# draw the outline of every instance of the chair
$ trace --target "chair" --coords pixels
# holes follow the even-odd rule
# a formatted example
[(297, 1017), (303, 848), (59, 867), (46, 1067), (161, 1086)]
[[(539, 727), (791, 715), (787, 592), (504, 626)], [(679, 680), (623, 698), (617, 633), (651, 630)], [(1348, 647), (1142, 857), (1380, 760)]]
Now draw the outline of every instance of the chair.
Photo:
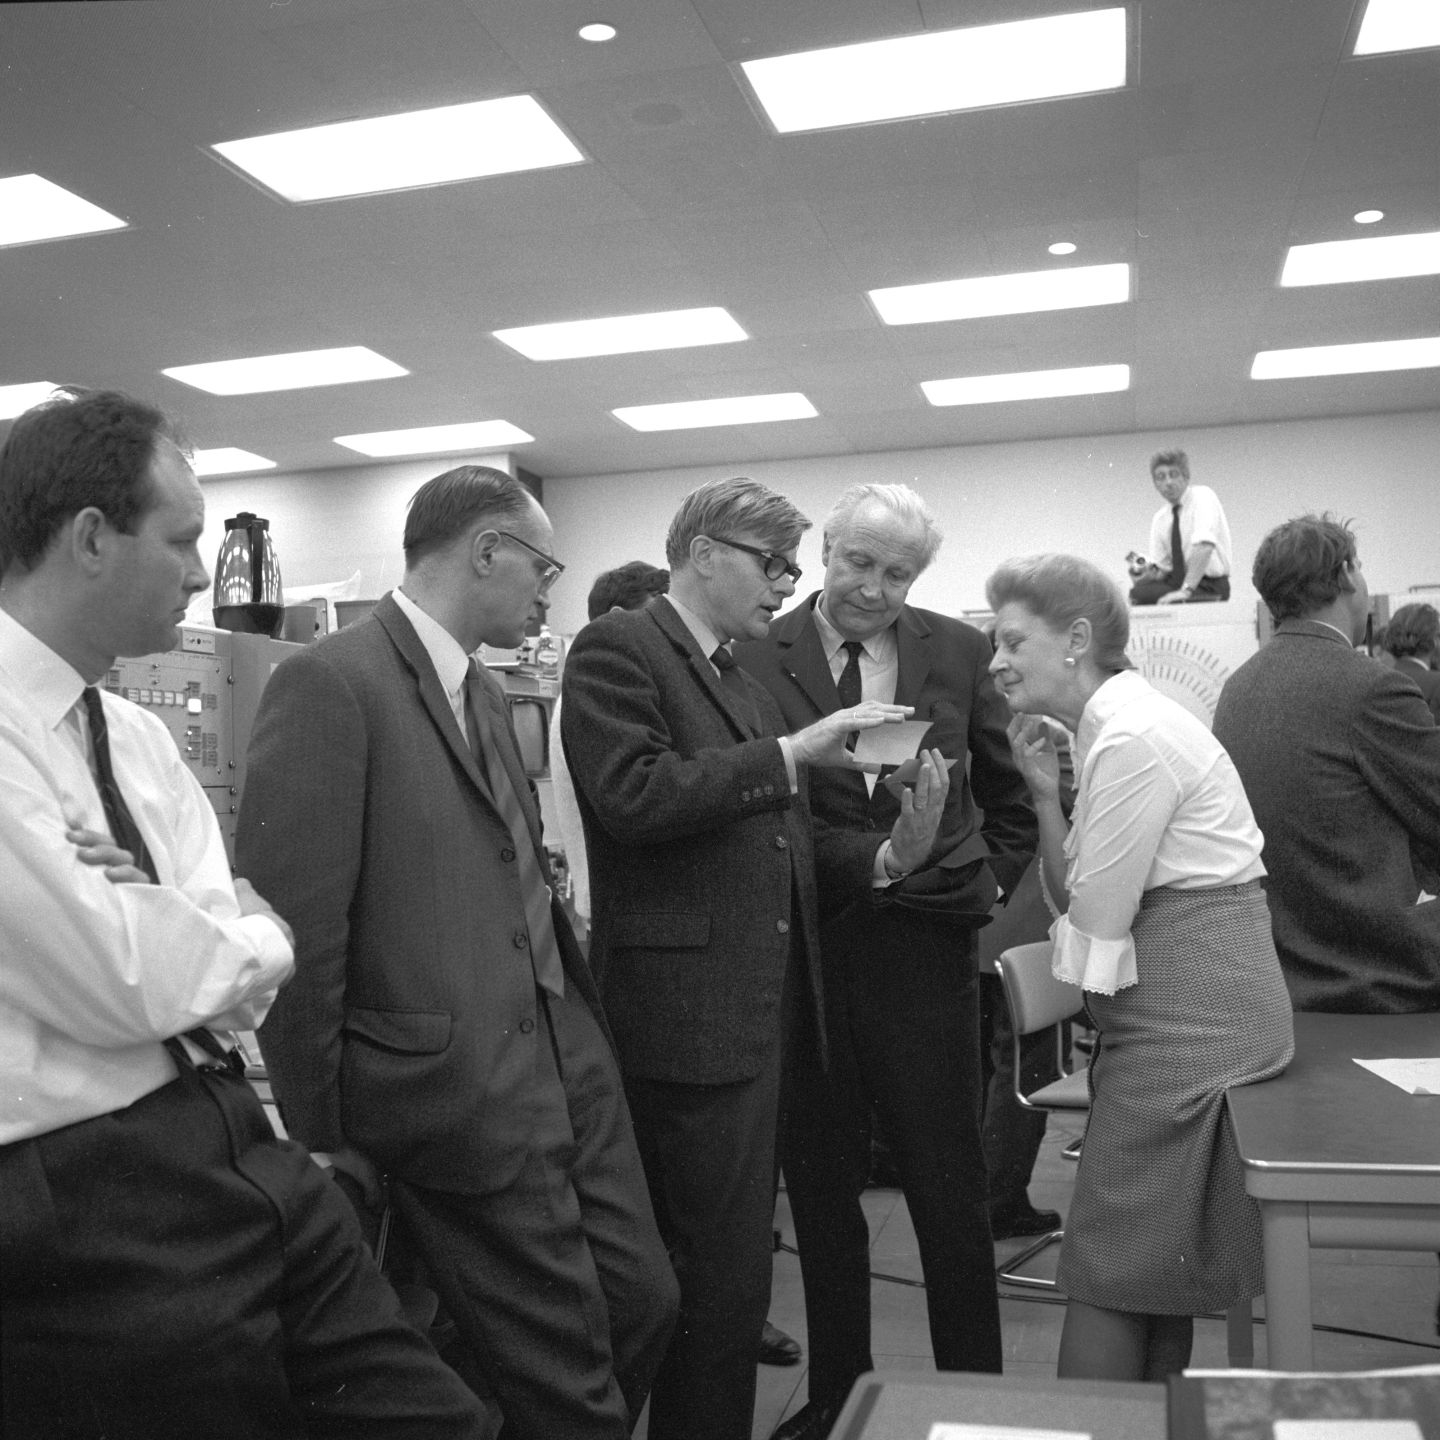
[[(1016, 1102), (1028, 1110), (1087, 1112), (1090, 1104), (1087, 1074), (1066, 1071), (1063, 1022), (1083, 1009), (1083, 991), (1077, 986), (1056, 979), (1051, 972), (1052, 945), (1048, 940), (1009, 948), (996, 957), (995, 964), (1012, 1018)], [(1053, 1027), (1055, 1038), (1056, 1066), (1059, 1078), (1026, 1095), (1022, 1088), (1021, 1040), (1025, 1037)], [(999, 1281), (1029, 1288), (1053, 1290), (1058, 1287), (1054, 1280), (1021, 1273), (1024, 1265), (1063, 1238), (1063, 1230), (1049, 1231), (996, 1268)]]
[[(1078, 986), (1056, 979), (1051, 970), (1052, 944), (1048, 941), (1011, 947), (996, 957), (995, 964), (1011, 1013), (1016, 1051), (1016, 1100), (1025, 1108), (1048, 1111), (1088, 1112), (1090, 1105), (1088, 1075), (1085, 1071), (1067, 1072), (1063, 1050), (1064, 1021), (1082, 1010), (1084, 993)], [(1055, 1030), (1058, 1079), (1027, 1094), (1021, 1093), (1020, 1038), (1049, 1027)], [(1062, 1241), (1064, 1232), (1062, 1228), (1046, 1234), (997, 1267), (997, 1280), (1017, 1286), (1051, 1290), (1058, 1289), (1057, 1281), (1020, 1273), (1023, 1266), (1046, 1249)], [(1226, 1312), (1228, 1358), (1232, 1367), (1250, 1368), (1254, 1355), (1251, 1303), (1243, 1302)]]

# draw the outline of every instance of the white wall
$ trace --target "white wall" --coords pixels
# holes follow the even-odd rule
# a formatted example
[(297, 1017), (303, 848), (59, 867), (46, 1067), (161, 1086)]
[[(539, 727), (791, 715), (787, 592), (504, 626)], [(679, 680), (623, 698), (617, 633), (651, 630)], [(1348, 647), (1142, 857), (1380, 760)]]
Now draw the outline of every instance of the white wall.
[[(1172, 443), (1189, 451), (1193, 480), (1214, 486), (1226, 506), (1235, 542), (1235, 599), (1253, 603), (1248, 571), (1258, 541), (1275, 523), (1306, 510), (1331, 510), (1354, 519), (1370, 588), (1382, 593), (1440, 579), (1440, 410), (1404, 414), (1093, 437), (545, 480), (545, 503), (555, 527), (555, 553), (569, 567), (553, 594), (552, 627), (568, 635), (585, 622), (585, 597), (595, 573), (637, 557), (661, 564), (668, 520), (684, 494), (707, 479), (742, 472), (790, 495), (817, 525), (801, 545), (802, 591), (820, 578), (818, 526), (839, 491), (858, 480), (912, 484), (934, 508), (947, 537), (937, 561), (912, 592), (917, 603), (945, 611), (983, 607), (983, 581), (998, 561), (1013, 554), (1058, 548), (1087, 554), (1124, 579), (1124, 553), (1145, 547), (1149, 518), (1159, 502), (1147, 478), (1150, 453)], [(432, 458), (380, 466), (206, 481), (207, 527), (201, 554), (218, 554), (224, 518), (246, 508), (270, 519), (287, 587), (344, 579), (360, 569), (362, 596), (378, 596), (401, 578), (404, 505), (416, 486), (462, 458)], [(511, 469), (509, 456), (474, 457)]]

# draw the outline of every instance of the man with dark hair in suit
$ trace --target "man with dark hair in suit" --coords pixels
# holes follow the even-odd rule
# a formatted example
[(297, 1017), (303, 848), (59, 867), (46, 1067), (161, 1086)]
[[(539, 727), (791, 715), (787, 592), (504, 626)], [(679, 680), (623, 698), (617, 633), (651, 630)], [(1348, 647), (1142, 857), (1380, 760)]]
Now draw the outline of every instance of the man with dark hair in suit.
[(259, 1034), (289, 1131), (329, 1159), (365, 1202), (387, 1174), (390, 1198), (468, 1348), (469, 1363), (498, 1398), (507, 1434), (529, 1440), (623, 1440), (636, 1421), (675, 1318), (675, 1284), (653, 1217), (611, 1044), (587, 967), (552, 892), (534, 792), (523, 772), (502, 690), (471, 658), (480, 645), (516, 646), (535, 607), (560, 573), (546, 514), (519, 480), (486, 467), (463, 466), (428, 481), (412, 498), (404, 534), (405, 578), (364, 620), (283, 661), (268, 684), (257, 719), (236, 843), (240, 866), (272, 888), (296, 932), (296, 972)]
[(120, 393), (69, 390), (18, 417), (0, 454), (0, 712), (0, 1097), (0, 1430), (9, 1440), (309, 1437), (479, 1440), (499, 1427), (408, 1321), (370, 1255), (348, 1203), (301, 1147), (278, 1139), (234, 1057), (230, 1032), (256, 1025), (292, 969), (291, 930), (245, 879), (232, 879), (215, 813), (164, 725), (144, 708), (101, 688), (118, 656), (148, 656), (177, 646), (186, 604), (210, 579), (198, 553), (205, 499), (173, 429), (156, 408)]
[(1418, 905), (1417, 867), (1440, 862), (1440, 729), (1409, 679), (1354, 649), (1365, 633), (1370, 598), (1350, 527), (1327, 516), (1307, 515), (1281, 525), (1264, 538), (1256, 554), (1252, 578), (1276, 625), (1271, 641), (1230, 675), (1218, 701), (1213, 730), (1236, 764), (1265, 840), (1263, 859), (1275, 944), (1296, 1010), (1390, 1013), (1440, 1011), (1440, 901)]
[(833, 769), (814, 776), (810, 800), (820, 834), (867, 882), (838, 894), (821, 871), (820, 902), (828, 1073), (820, 1066), (821, 1043), (797, 1054), (787, 1085), (781, 1155), (805, 1285), (810, 1363), (808, 1405), (776, 1432), (787, 1440), (825, 1437), (855, 1377), (871, 1368), (868, 1227), (859, 1201), (868, 1173), (873, 1116), (878, 1121), (904, 1191), (919, 1242), (936, 1367), (999, 1372), (1002, 1351), (981, 1137), (976, 933), (1001, 891), (1013, 892), (1035, 850), (1036, 820), (1007, 739), (1008, 710), (988, 675), (992, 647), (979, 629), (906, 604), (909, 589), (939, 548), (940, 533), (919, 495), (901, 485), (857, 485), (843, 494), (825, 524), (823, 588), (780, 618), (764, 640), (740, 648), (736, 659), (773, 694), (789, 727), (812, 723), (858, 701), (900, 703), (932, 725), (925, 740), (955, 766), (934, 850), (902, 856), (885, 837), (906, 797), (903, 785)]
[[(810, 831), (803, 793), (811, 766), (854, 767), (845, 737), (906, 713), (896, 705), (860, 704), (785, 737), (780, 715), (764, 689), (735, 667), (727, 642), (762, 637), (799, 575), (794, 552), (807, 522), (788, 500), (744, 477), (703, 485), (683, 501), (667, 536), (671, 591), (640, 611), (613, 611), (585, 626), (572, 645), (564, 676), (564, 741), (584, 820), (596, 907), (591, 957), (612, 1024), (656, 1212), (681, 1284), (681, 1319), (651, 1396), (651, 1440), (748, 1440), (753, 1422), (757, 1349), (769, 1302), (774, 1151), (784, 1033), (799, 1023), (817, 1027), (820, 996)], [(927, 753), (914, 792), (898, 811), (890, 840), (902, 863), (916, 863), (930, 848), (947, 783), (937, 757)]]
[(636, 560), (601, 573), (596, 577), (587, 600), (588, 618), (592, 620), (616, 607), (628, 610), (642, 608), (654, 598), (667, 592), (670, 579), (669, 570)]

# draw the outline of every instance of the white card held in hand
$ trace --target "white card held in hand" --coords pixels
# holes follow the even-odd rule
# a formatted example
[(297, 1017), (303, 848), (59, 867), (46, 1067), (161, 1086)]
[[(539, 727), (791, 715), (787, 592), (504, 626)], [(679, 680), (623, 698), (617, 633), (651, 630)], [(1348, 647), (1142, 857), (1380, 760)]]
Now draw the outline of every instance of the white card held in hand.
[(885, 724), (859, 731), (854, 753), (855, 762), (870, 765), (899, 765), (917, 755), (921, 742), (932, 726), (932, 722), (911, 720)]

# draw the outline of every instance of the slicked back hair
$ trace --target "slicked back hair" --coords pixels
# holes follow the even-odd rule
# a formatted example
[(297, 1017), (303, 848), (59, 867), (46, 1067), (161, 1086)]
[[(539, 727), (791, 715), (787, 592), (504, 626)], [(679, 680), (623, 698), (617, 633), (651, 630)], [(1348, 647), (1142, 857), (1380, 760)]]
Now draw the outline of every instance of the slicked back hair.
[(148, 470), (159, 442), (168, 440), (182, 450), (186, 448), (178, 433), (158, 408), (120, 392), (67, 387), (15, 419), (0, 455), (0, 571), (17, 562), (28, 568), (36, 565), (68, 519), (92, 506), (120, 533), (132, 533), (154, 501)]
[(496, 529), (504, 529), (533, 513), (534, 497), (524, 483), (503, 471), (486, 466), (466, 465), (449, 470), (424, 483), (410, 498), (403, 540), (407, 566), (411, 566), (457, 541), (482, 518), (494, 521)]
[(1007, 603), (1021, 604), (1057, 632), (1065, 632), (1078, 618), (1090, 621), (1096, 664), (1102, 672), (1114, 673), (1133, 668), (1125, 653), (1129, 637), (1129, 609), (1120, 588), (1104, 571), (1086, 559), (1068, 554), (1053, 553), (1008, 559), (989, 577), (986, 586), (987, 601), (996, 612)]
[(782, 553), (795, 547), (811, 523), (786, 497), (744, 476), (710, 482), (687, 494), (672, 520), (666, 540), (666, 556), (672, 570), (690, 564), (690, 543), (700, 534), (722, 539), (748, 534), (758, 538), (764, 546)]
[(1394, 612), (1384, 630), (1383, 648), (1396, 658), (1416, 657), (1428, 661), (1435, 651), (1437, 638), (1440, 633), (1440, 613), (1435, 606), (1421, 601), (1402, 606)]
[(920, 562), (922, 572), (932, 562), (943, 540), (943, 535), (932, 513), (917, 492), (903, 484), (858, 483), (847, 488), (836, 501), (824, 524), (823, 534), (827, 543), (833, 543), (848, 530), (856, 512), (871, 502), (878, 503), (907, 525), (921, 528), (924, 536)]
[(588, 617), (592, 620), (618, 606), (626, 610), (641, 609), (656, 596), (667, 593), (670, 579), (669, 570), (637, 560), (599, 574), (593, 584), (587, 600)]
[(1150, 459), (1150, 471), (1152, 478), (1156, 469), (1162, 465), (1173, 466), (1179, 469), (1186, 480), (1190, 480), (1190, 471), (1187, 453), (1182, 449), (1175, 448), (1158, 451)]
[(1354, 589), (1346, 570), (1357, 561), (1356, 541), (1349, 524), (1332, 516), (1308, 514), (1283, 523), (1265, 536), (1257, 550), (1252, 571), (1252, 581), (1275, 622), (1303, 617), (1320, 610)]

